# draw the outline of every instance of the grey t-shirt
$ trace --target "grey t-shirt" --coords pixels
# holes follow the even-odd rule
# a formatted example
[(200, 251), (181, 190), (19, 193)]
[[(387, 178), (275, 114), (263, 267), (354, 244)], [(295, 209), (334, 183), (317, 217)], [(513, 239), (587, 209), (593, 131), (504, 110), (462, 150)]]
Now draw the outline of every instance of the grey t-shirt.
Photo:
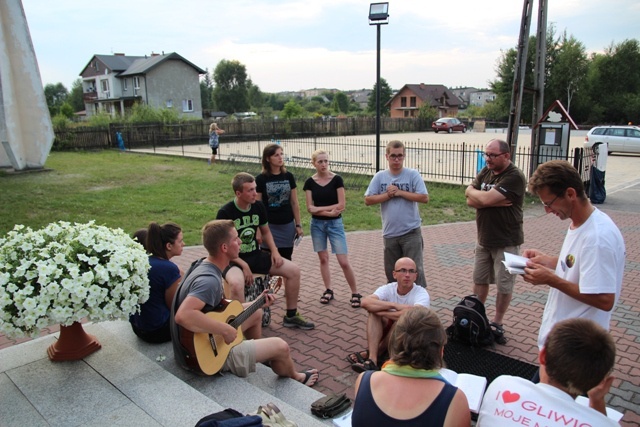
[[(417, 202), (410, 201), (400, 197), (395, 197), (381, 203), (382, 233), (384, 238), (388, 238), (401, 236), (421, 226), (421, 219)], [(365, 193), (365, 196), (378, 195), (386, 192), (387, 186), (392, 185), (396, 185), (400, 190), (420, 194), (428, 194), (426, 186), (422, 178), (417, 170), (404, 167), (398, 175), (393, 175), (389, 170), (379, 171), (372, 179)]]
[(180, 343), (180, 328), (175, 322), (175, 314), (182, 303), (188, 296), (192, 296), (200, 300), (206, 304), (205, 308), (214, 308), (219, 305), (222, 300), (223, 296), (222, 273), (219, 268), (205, 259), (183, 279), (183, 281), (172, 305), (171, 316), (171, 332), (175, 358), (177, 363), (185, 369), (190, 369), (185, 359), (185, 352)]

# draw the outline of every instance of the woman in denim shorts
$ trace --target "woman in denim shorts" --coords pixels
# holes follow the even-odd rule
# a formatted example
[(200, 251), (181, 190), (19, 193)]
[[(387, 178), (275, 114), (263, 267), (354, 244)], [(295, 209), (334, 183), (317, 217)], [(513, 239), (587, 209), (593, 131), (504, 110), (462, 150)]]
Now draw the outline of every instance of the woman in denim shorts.
[(331, 287), (331, 282), (327, 239), (331, 244), (332, 253), (336, 254), (337, 259), (352, 293), (350, 303), (353, 308), (360, 308), (362, 296), (357, 291), (355, 276), (348, 259), (348, 253), (345, 233), (341, 215), (345, 207), (345, 193), (343, 180), (340, 176), (330, 171), (328, 154), (322, 150), (316, 150), (312, 155), (311, 161), (317, 172), (305, 182), (303, 189), (306, 195), (307, 210), (312, 216), (310, 228), (314, 251), (318, 253), (320, 264), (320, 269), (325, 288), (320, 300), (321, 304), (328, 304), (334, 297), (334, 293)]

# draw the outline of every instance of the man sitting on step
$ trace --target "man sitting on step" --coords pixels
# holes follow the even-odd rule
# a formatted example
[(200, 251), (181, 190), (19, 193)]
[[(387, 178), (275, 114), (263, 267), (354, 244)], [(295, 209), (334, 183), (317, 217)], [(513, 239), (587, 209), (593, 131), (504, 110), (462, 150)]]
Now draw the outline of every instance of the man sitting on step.
[[(243, 377), (256, 370), (256, 363), (267, 362), (275, 373), (283, 377), (288, 377), (312, 387), (320, 378), (317, 369), (310, 369), (304, 372), (298, 372), (290, 355), (289, 345), (279, 337), (260, 338), (262, 329), (262, 309), (258, 309), (242, 323), (240, 331), (225, 321), (218, 320), (206, 314), (221, 305), (223, 298), (222, 270), (229, 265), (230, 260), (238, 257), (241, 242), (232, 220), (215, 220), (205, 224), (202, 230), (203, 244), (209, 254), (197, 266), (186, 273), (172, 305), (171, 316), (171, 331), (174, 353), (177, 363), (184, 368), (203, 373), (194, 362), (197, 354), (191, 354), (193, 338), (189, 339), (189, 332), (217, 335), (223, 339), (227, 347), (236, 341), (239, 333), (243, 333), (247, 339), (232, 347), (229, 351), (221, 371), (230, 371), (238, 376)], [(275, 300), (275, 295), (265, 293), (265, 306), (271, 306)], [(219, 357), (226, 352), (223, 344), (216, 348)], [(242, 304), (245, 309), (258, 302)]]
[(415, 281), (419, 273), (413, 260), (407, 256), (397, 260), (392, 273), (396, 281), (379, 287), (373, 294), (366, 297), (362, 300), (362, 307), (368, 311), (367, 332), (368, 350), (363, 352), (355, 352), (347, 356), (347, 361), (352, 363), (352, 369), (357, 372), (362, 372), (366, 370), (379, 370), (378, 356), (386, 352), (391, 329), (402, 313), (416, 305), (420, 305), (429, 308), (430, 304), (430, 297), (425, 288), (417, 285)]

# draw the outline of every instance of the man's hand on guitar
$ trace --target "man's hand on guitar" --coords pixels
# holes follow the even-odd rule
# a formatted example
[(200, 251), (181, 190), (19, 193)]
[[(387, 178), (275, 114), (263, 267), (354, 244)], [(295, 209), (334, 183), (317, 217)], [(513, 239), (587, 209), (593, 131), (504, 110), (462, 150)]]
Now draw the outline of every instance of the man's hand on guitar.
[(236, 338), (238, 333), (237, 329), (230, 325), (225, 323), (223, 329), (223, 330), (220, 334), (224, 340), (226, 344), (231, 344)]
[(276, 297), (270, 289), (268, 289), (263, 292), (263, 294), (265, 297), (265, 302), (263, 306), (264, 307), (268, 307), (272, 306), (275, 302), (276, 301)]

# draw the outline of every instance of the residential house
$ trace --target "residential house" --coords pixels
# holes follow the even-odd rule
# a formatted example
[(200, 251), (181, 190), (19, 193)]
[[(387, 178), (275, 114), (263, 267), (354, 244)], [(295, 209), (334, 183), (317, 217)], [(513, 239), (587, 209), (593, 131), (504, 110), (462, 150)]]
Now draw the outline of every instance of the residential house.
[(94, 55), (81, 72), (85, 109), (88, 117), (103, 112), (113, 115), (122, 114), (137, 102), (156, 108), (171, 108), (177, 110), (181, 115), (202, 120), (202, 106), (200, 92), (199, 77), (207, 72), (176, 53), (162, 54), (153, 53), (149, 56), (127, 56), (123, 54), (105, 55)]
[(473, 87), (458, 87), (450, 89), (461, 101), (460, 109), (466, 109), (470, 104), (470, 98), (472, 94), (478, 91), (478, 89)]
[(418, 112), (421, 106), (426, 104), (438, 110), (438, 117), (456, 117), (461, 101), (453, 92), (443, 85), (429, 85), (422, 83), (418, 84), (406, 84), (389, 100), (387, 104), (390, 108), (390, 118), (405, 118), (418, 117)]
[[(373, 92), (371, 89), (362, 89), (358, 90), (349, 92), (351, 102), (355, 103), (363, 110), (367, 110), (369, 97)], [(372, 95), (375, 96), (375, 93)]]
[(478, 90), (470, 95), (470, 105), (481, 107), (485, 106), (488, 103), (496, 101), (497, 96), (495, 93), (489, 90)]

